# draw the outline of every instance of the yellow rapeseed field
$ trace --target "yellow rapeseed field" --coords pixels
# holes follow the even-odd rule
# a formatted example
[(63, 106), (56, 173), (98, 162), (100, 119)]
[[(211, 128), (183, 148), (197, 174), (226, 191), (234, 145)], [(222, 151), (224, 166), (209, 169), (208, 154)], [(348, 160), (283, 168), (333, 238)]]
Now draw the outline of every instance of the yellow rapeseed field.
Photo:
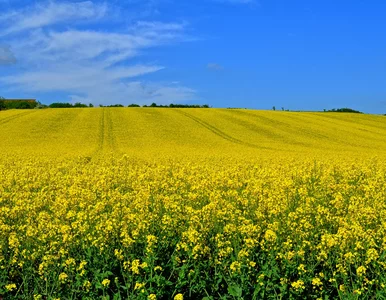
[(214, 109), (110, 108), (14, 110), (0, 112), (0, 299), (257, 299), (386, 299), (386, 124), (385, 116), (332, 113), (307, 113)]

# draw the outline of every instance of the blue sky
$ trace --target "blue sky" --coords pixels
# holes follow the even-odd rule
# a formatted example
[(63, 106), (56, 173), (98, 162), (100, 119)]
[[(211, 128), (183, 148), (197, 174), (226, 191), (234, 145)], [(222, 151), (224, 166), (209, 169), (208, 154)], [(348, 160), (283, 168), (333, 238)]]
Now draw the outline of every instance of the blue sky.
[(92, 103), (96, 104), (131, 103), (145, 104), (192, 103), (207, 104), (217, 107), (242, 107), (260, 109), (283, 108), (293, 110), (319, 110), (343, 107), (350, 107), (369, 113), (386, 113), (386, 1), (334, 0), (315, 1), (303, 0), (196, 0), (60, 1), (0, 0), (0, 95), (7, 98), (34, 97), (46, 104), (57, 101)]

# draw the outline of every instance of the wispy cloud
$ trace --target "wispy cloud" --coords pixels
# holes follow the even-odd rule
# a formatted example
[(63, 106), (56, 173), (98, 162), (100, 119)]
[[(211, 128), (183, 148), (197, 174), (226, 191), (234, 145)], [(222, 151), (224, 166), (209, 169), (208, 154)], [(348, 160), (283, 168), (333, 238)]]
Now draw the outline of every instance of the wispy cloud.
[[(31, 91), (39, 91), (43, 92), (48, 91), (66, 91), (68, 90), (81, 92), (88, 91), (99, 86), (104, 86), (113, 83), (117, 80), (131, 78), (161, 70), (163, 67), (153, 66), (145, 66), (141, 65), (122, 68), (114, 68), (110, 70), (106, 70), (99, 66), (81, 66), (73, 64), (62, 64), (64, 63), (55, 65), (55, 68), (48, 69), (46, 68), (42, 71), (32, 71), (22, 74), (14, 76), (6, 76), (1, 79), (9, 84), (16, 85), (21, 85)], [(61, 70), (70, 68), (71, 72), (58, 72), (57, 69)]]
[(99, 4), (95, 4), (90, 1), (78, 2), (74, 3), (68, 2), (50, 2), (52, 1), (33, 5), (18, 11), (9, 12), (0, 17), (1, 22), (7, 25), (7, 29), (3, 31), (3, 34), (9, 34), (30, 29), (46, 27), (50, 25), (72, 21), (85, 22), (83, 21), (92, 20), (94, 21), (104, 16), (107, 11), (107, 6), (105, 3)]
[(180, 32), (184, 30), (187, 24), (185, 23), (170, 23), (154, 22), (142, 21), (138, 21), (132, 29), (138, 30), (142, 30), (145, 32), (157, 32), (174, 31), (176, 32), (180, 31)]
[(214, 0), (212, 1), (219, 2), (233, 4), (256, 4), (257, 2), (257, 0)]
[(142, 81), (131, 81), (129, 82), (120, 82), (116, 84), (107, 83), (103, 85), (103, 89), (98, 90), (94, 89), (88, 91), (86, 95), (82, 96), (81, 94), (71, 95), (72, 102), (82, 102), (86, 103), (90, 102), (94, 99), (103, 99), (103, 101), (96, 103), (111, 104), (121, 103), (126, 104), (135, 103), (139, 104), (155, 102), (159, 104), (167, 104), (180, 101), (188, 100), (196, 97), (196, 91), (189, 88), (172, 84), (144, 82)]
[(211, 70), (212, 71), (219, 71), (224, 70), (224, 67), (222, 65), (215, 63), (208, 63), (207, 65), (207, 69)]
[(9, 47), (5, 46), (0, 46), (0, 64), (3, 65), (13, 64), (16, 63), (16, 59), (13, 53), (10, 49)]
[[(153, 64), (139, 64), (131, 61), (137, 56), (143, 53), (144, 49), (158, 47), (166, 44), (184, 41), (187, 23), (148, 22), (141, 21), (133, 24), (128, 28), (116, 26), (107, 26), (110, 30), (97, 30), (92, 26), (85, 26), (86, 21), (92, 22), (106, 16), (106, 12), (111, 8), (105, 3), (94, 3), (90, 1), (80, 2), (59, 2), (51, 1), (45, 5), (39, 4), (24, 9), (3, 14), (2, 19), (13, 20), (12, 25), (6, 28), (0, 28), (0, 35), (5, 36), (7, 43), (11, 45), (13, 53), (7, 47), (0, 48), (0, 63), (17, 60), (24, 71), (19, 73), (0, 77), (0, 83), (14, 89), (37, 92), (46, 92), (59, 91), (67, 93), (73, 101), (82, 100), (99, 104), (115, 103), (120, 101), (124, 104), (130, 102), (134, 99), (139, 103), (150, 101), (158, 101), (158, 103), (189, 100), (194, 97), (195, 91), (187, 87), (166, 83), (144, 82), (137, 79), (141, 76), (160, 71), (165, 67)], [(114, 19), (115, 25), (118, 20)]]

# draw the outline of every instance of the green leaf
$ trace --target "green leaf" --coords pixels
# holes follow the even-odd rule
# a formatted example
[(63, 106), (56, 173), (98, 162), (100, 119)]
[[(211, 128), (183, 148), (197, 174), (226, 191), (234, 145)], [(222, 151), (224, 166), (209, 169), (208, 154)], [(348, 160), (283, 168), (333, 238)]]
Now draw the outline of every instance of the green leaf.
[(228, 293), (232, 296), (237, 297), (241, 297), (242, 295), (242, 290), (239, 286), (233, 285), (228, 287)]

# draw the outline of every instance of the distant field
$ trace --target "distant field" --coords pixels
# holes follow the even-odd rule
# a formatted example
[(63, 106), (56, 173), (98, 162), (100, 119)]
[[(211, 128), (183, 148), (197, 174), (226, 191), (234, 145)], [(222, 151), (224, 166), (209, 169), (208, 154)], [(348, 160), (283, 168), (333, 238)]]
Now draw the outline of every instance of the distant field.
[(3, 154), (31, 152), (37, 154), (74, 156), (84, 155), (93, 157), (105, 153), (126, 154), (143, 157), (165, 156), (208, 155), (252, 156), (262, 154), (269, 155), (291, 153), (298, 155), (302, 153), (312, 154), (325, 153), (350, 153), (354, 155), (385, 153), (386, 149), (386, 120), (385, 116), (336, 113), (307, 113), (214, 109), (103, 108), (93, 109), (60, 109), (50, 110), (6, 111), (0, 113), (0, 132), (1, 150)]
[(0, 299), (205, 299), (386, 299), (386, 116), (337, 113), (306, 113), (213, 109), (103, 108), (73, 109), (14, 110), (0, 111)]

